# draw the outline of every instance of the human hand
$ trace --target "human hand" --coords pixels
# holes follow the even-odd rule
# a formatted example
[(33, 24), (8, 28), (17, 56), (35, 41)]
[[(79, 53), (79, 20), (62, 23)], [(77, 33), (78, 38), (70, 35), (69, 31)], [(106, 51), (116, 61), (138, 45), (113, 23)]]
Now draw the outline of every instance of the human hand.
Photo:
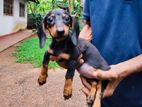
[[(123, 70), (121, 67), (122, 66), (116, 65), (112, 65), (110, 70), (106, 71), (105, 71), (98, 69), (93, 73), (93, 77), (99, 80), (109, 80), (108, 84), (107, 84), (106, 88), (103, 93), (102, 98), (108, 97), (112, 95), (113, 95), (114, 92), (116, 88), (120, 82), (120, 81), (124, 78), (120, 76), (119, 73), (119, 72)], [(88, 94), (91, 88), (91, 85), (84, 79), (86, 78), (81, 78), (81, 80), (83, 84), (83, 85), (86, 87), (82, 88), (82, 91), (86, 94), (84, 95), (88, 95)]]
[(87, 24), (85, 24), (82, 30), (79, 35), (79, 38), (82, 38), (88, 41), (91, 41), (92, 39), (92, 32), (91, 27)]

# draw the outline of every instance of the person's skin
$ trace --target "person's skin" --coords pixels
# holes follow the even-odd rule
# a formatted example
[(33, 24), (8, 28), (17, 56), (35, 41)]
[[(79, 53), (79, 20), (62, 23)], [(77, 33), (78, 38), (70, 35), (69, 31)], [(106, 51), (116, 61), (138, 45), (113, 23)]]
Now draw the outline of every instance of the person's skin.
[[(97, 70), (92, 73), (94, 74), (92, 74), (94, 78), (101, 80), (109, 80), (109, 82), (105, 90), (104, 89), (103, 98), (111, 96), (118, 85), (122, 79), (123, 79), (129, 75), (142, 71), (142, 54), (139, 55), (133, 58), (123, 62), (119, 63), (115, 65), (111, 65), (111, 69), (106, 72), (102, 71), (103, 70), (97, 69)], [(91, 27), (89, 25), (85, 24), (79, 36), (81, 38), (83, 38), (89, 41), (92, 39), (91, 32), (90, 34), (91, 30)], [(85, 79), (82, 79), (82, 82), (85, 87), (83, 89), (82, 87), (82, 91), (87, 95), (88, 94), (91, 87), (89, 83), (87, 83)]]
[(80, 33), (79, 38), (82, 38), (88, 41), (91, 41), (92, 39), (92, 32), (91, 27), (87, 24), (86, 23), (83, 27), (82, 31)]

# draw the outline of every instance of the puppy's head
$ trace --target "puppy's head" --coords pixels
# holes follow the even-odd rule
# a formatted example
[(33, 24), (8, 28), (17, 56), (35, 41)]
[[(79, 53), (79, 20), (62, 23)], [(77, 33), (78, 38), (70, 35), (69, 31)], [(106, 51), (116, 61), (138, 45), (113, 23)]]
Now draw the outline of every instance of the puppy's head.
[[(70, 34), (70, 29), (72, 26), (76, 26), (80, 27), (79, 26), (77, 22), (76, 25), (73, 25), (76, 23), (73, 23), (73, 20), (69, 13), (65, 10), (61, 9), (56, 9), (51, 11), (45, 16), (45, 17), (43, 21), (42, 25), (39, 26), (38, 31), (38, 36), (40, 40), (40, 47), (42, 48), (44, 46), (45, 42), (46, 35), (45, 32), (49, 32), (52, 38), (56, 40), (57, 42), (60, 41), (61, 41), (73, 34), (73, 32), (74, 32), (78, 29), (74, 30), (72, 28), (72, 34)], [(73, 38), (75, 37), (71, 37), (71, 39), (75, 39), (77, 37)], [(74, 28), (76, 27), (72, 27)], [(76, 36), (75, 34), (74, 36)]]

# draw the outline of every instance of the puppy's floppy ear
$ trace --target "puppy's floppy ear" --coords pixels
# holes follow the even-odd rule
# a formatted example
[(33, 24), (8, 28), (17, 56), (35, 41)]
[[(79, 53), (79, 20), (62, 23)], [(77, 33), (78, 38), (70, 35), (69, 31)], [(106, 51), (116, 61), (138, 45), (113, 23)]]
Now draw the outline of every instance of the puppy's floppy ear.
[[(44, 30), (46, 26), (47, 27), (47, 21), (46, 23), (47, 17), (51, 15), (51, 11), (49, 11), (47, 15), (44, 17), (43, 21), (39, 24), (37, 29), (37, 33), (39, 40), (40, 48), (43, 48), (45, 44), (46, 40), (46, 32), (45, 34)], [(47, 28), (46, 28), (46, 29), (47, 29)]]
[(80, 32), (79, 23), (77, 19), (73, 18), (72, 19), (72, 31), (70, 36), (71, 40), (71, 41), (75, 47), (77, 45), (79, 33)]
[(37, 36), (38, 34), (40, 48), (43, 48), (45, 44), (46, 39), (46, 35), (43, 28), (44, 26), (42, 21), (39, 26), (38, 24), (37, 32)]

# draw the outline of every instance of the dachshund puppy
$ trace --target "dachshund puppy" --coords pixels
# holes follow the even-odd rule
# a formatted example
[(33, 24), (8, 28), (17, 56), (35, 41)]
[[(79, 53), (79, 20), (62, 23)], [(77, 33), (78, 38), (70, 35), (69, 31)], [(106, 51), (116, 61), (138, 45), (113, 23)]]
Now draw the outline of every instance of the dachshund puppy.
[[(41, 48), (45, 46), (46, 36), (45, 32), (49, 32), (52, 38), (52, 41), (48, 49), (45, 53), (44, 55), (42, 68), (38, 80), (39, 85), (44, 85), (42, 84), (46, 83), (46, 79), (48, 75), (48, 64), (50, 60), (54, 60), (61, 66), (67, 69), (67, 71), (65, 77), (65, 82), (63, 94), (65, 99), (71, 98), (72, 94), (72, 83), (74, 75), (75, 70), (79, 70), (78, 71), (83, 79), (84, 78), (92, 84), (92, 87), (90, 92), (87, 98), (87, 103), (92, 106), (92, 104), (94, 101), (98, 103), (97, 106), (100, 105), (100, 96), (98, 100), (94, 97), (98, 95), (97, 91), (98, 89), (101, 90), (101, 86), (100, 82), (99, 82), (95, 79), (93, 79), (92, 73), (98, 68), (103, 70), (107, 70), (110, 69), (110, 68), (103, 58), (101, 56), (95, 46), (94, 47), (91, 43), (84, 40), (78, 38), (79, 34), (79, 24), (77, 20), (72, 18), (69, 13), (65, 10), (61, 9), (57, 9), (50, 11), (45, 17), (42, 24), (39, 26), (38, 30), (38, 34), (40, 45)], [(83, 59), (82, 63), (79, 62), (80, 59)], [(83, 68), (87, 69), (89, 70), (83, 70), (85, 69)], [(99, 93), (99, 95), (101, 91)]]

